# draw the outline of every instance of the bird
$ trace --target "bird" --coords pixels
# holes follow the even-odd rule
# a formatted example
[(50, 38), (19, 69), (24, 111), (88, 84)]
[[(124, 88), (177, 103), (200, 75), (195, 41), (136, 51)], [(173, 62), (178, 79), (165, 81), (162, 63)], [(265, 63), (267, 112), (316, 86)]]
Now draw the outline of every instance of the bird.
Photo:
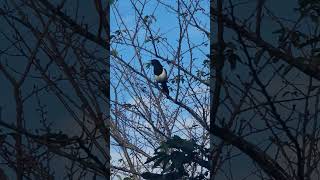
[(151, 65), (152, 65), (154, 69), (154, 73), (156, 82), (161, 84), (162, 90), (165, 94), (169, 95), (169, 90), (167, 84), (168, 79), (167, 72), (163, 67), (159, 61), (160, 60), (154, 59), (151, 60)]

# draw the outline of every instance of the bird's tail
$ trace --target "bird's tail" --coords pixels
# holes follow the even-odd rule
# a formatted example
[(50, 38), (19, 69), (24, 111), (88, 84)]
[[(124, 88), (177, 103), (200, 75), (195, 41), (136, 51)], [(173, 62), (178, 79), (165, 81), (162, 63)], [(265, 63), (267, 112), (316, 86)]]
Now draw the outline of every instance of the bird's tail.
[(162, 82), (161, 84), (162, 90), (165, 94), (169, 95), (169, 90), (166, 82)]

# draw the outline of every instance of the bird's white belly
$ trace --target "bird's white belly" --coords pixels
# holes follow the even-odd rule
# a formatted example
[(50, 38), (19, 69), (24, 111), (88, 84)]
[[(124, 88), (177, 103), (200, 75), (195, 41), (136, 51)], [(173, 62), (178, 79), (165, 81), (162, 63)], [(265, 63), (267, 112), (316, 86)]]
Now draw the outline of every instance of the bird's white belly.
[(160, 75), (155, 75), (155, 80), (158, 82), (163, 82), (167, 81), (167, 74), (165, 68)]

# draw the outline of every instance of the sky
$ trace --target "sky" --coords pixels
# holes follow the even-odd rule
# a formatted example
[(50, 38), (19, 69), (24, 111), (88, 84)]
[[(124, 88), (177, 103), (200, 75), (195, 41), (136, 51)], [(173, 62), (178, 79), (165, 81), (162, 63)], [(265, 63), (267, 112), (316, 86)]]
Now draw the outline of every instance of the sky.
[[(169, 44), (174, 47), (177, 47), (178, 41), (179, 28), (177, 23), (176, 14), (172, 12), (162, 5), (155, 2), (157, 1), (149, 1), (145, 7), (143, 16), (150, 15), (153, 11), (156, 18), (152, 25), (152, 30), (160, 34), (167, 39)], [(135, 14), (131, 4), (129, 1), (117, 1), (111, 9), (111, 32), (118, 30), (117, 21), (120, 21), (117, 12), (114, 8), (118, 9), (121, 16), (128, 29), (134, 29), (136, 22)], [(120, 56), (123, 56), (125, 60), (129, 62), (138, 70), (140, 70), (140, 66), (132, 48), (116, 44), (112, 44), (111, 48), (118, 51)], [(203, 41), (204, 35), (194, 28), (188, 28), (192, 43), (199, 43)], [(208, 46), (199, 50), (195, 50), (194, 54), (194, 58), (199, 58), (195, 61), (201, 62), (205, 55), (209, 53), (209, 46)], [(173, 55), (166, 51), (165, 47), (162, 45), (158, 45), (159, 53), (160, 54), (165, 57), (167, 56), (169, 60), (173, 60)], [(149, 53), (142, 51), (141, 56), (143, 63), (149, 63), (150, 59), (155, 57)], [(121, 99), (124, 103), (130, 103), (134, 102), (132, 97), (123, 92)], [(209, 18), (200, 14), (196, 17), (201, 20), (204, 25), (205, 23), (207, 28), (209, 31)], [(184, 119), (191, 124), (193, 120), (188, 113), (182, 111), (180, 119)], [(163, 99), (164, 106), (169, 106), (167, 110), (171, 112), (177, 108), (170, 102)], [(140, 31), (138, 34), (140, 42), (143, 44), (145, 36), (144, 31)], [(182, 61), (187, 67), (190, 57), (186, 54)], [(172, 66), (164, 62), (161, 62), (167, 70), (168, 72), (171, 70)], [(146, 69), (149, 78), (153, 79), (152, 69)], [(111, 81), (117, 84), (117, 79), (112, 76), (113, 72), (111, 70)], [(112, 155), (117, 154), (117, 149), (112, 147), (111, 151)], [(175, 1), (163, 1), (171, 5), (176, 6)], [(177, 73), (175, 67), (169, 78), (173, 79), (173, 75)], [(151, 44), (149, 43), (143, 47), (153, 50)], [(187, 49), (186, 42), (183, 42), (183, 51)], [(115, 165), (117, 164), (117, 157), (113, 156)], [(200, 67), (201, 64), (195, 62), (194, 66)], [(202, 4), (208, 4), (208, 1), (202, 1)], [(169, 82), (169, 86), (173, 86), (175, 85)], [(148, 149), (151, 154), (153, 149)], [(209, 6), (204, 5), (201, 7), (209, 7)], [(209, 8), (205, 10), (209, 13)], [(172, 96), (174, 96), (174, 92), (171, 92)], [(208, 91), (204, 93), (208, 95)], [(173, 130), (177, 131), (178, 129)]]
[[(61, 131), (70, 133), (71, 137), (74, 135), (79, 134), (79, 128), (75, 128), (75, 122), (71, 119), (70, 115), (66, 110), (58, 99), (51, 93), (47, 93), (44, 91), (39, 94), (41, 101), (41, 105), (46, 105), (48, 123), (52, 123), (52, 132), (57, 132)], [(2, 108), (2, 120), (3, 120), (9, 123), (15, 123), (15, 102), (13, 94), (12, 87), (4, 77), (2, 72), (0, 72), (0, 105)], [(34, 134), (36, 129), (42, 128), (40, 120), (40, 115), (36, 108), (37, 104), (37, 99), (32, 99), (24, 102), (24, 117), (26, 120), (26, 128), (31, 130)], [(95, 12), (95, 8), (92, 1), (80, 1), (79, 6), (79, 12), (78, 16), (83, 18), (83, 22), (87, 22), (92, 32), (95, 32), (97, 28), (97, 13)], [(19, 57), (7, 57), (1, 54), (0, 59), (2, 63), (6, 60), (13, 68), (20, 70), (25, 68), (24, 59)], [(55, 175), (57, 179), (63, 179), (62, 174), (65, 170), (64, 164), (65, 160), (62, 158), (58, 158), (53, 161), (53, 168), (56, 170)], [(23, 86), (22, 96), (24, 97), (31, 92), (34, 85), (35, 84), (40, 87), (44, 84), (40, 81), (29, 78), (28, 77), (26, 82)], [(66, 14), (74, 16), (75, 8), (75, 1), (66, 1), (65, 9), (63, 10)], [(13, 35), (12, 31), (2, 17), (0, 19), (1, 26), (0, 31), (9, 36), (9, 37)], [(4, 49), (8, 46), (8, 42), (2, 34), (0, 37), (0, 50)], [(23, 29), (21, 29), (25, 37), (31, 45), (35, 45), (36, 41), (32, 39), (28, 32)], [(4, 168), (10, 180), (14, 178), (14, 173), (0, 164), (0, 168)], [(47, 60), (47, 57), (40, 54), (38, 57), (43, 60)], [(69, 86), (64, 87), (67, 93)], [(52, 74), (54, 74), (56, 70), (52, 69)], [(0, 2), (0, 6), (2, 6), (4, 2)], [(33, 70), (31, 74), (36, 74)], [(53, 1), (53, 3), (57, 3), (57, 1)], [(37, 23), (34, 19), (33, 23)], [(30, 13), (30, 10), (26, 11)], [(73, 58), (72, 56), (67, 58)]]
[[(72, 130), (73, 124), (68, 122), (69, 116), (62, 105), (60, 103), (54, 96), (48, 95), (41, 96), (48, 106), (49, 111), (48, 117), (50, 121), (54, 122), (55, 127), (58, 129)], [(177, 43), (177, 32), (178, 30), (175, 19), (173, 14), (168, 13), (166, 9), (161, 6), (160, 5), (154, 15), (158, 18), (154, 27), (154, 31), (159, 30), (164, 33), (170, 43), (175, 46)], [(9, 123), (14, 121), (14, 112), (15, 112), (11, 87), (4, 78), (2, 73), (0, 73), (0, 105), (3, 109), (2, 115), (6, 116), (2, 118), (7, 118)], [(294, 13), (290, 10), (295, 6), (292, 0), (271, 0), (267, 1), (268, 7), (272, 8), (279, 16), (288, 17), (294, 17)], [(112, 5), (118, 7), (121, 15), (129, 28), (133, 27), (135, 23), (134, 14), (129, 2), (127, 1), (118, 1), (114, 2), (116, 3)], [(91, 22), (93, 30), (95, 28), (97, 15), (92, 11), (94, 8), (91, 2), (81, 1), (80, 6), (80, 11), (86, 22)], [(272, 22), (263, 24), (262, 33), (266, 35), (265, 37), (269, 37), (270, 42), (275, 41), (272, 37), (273, 26)], [(193, 42), (201, 41), (204, 36), (194, 29), (190, 29)], [(135, 59), (132, 49), (130, 50), (123, 47), (119, 53), (124, 54), (128, 57), (127, 60)], [(111, 10), (110, 17), (111, 15), (111, 32), (117, 30), (115, 19), (114, 11)], [(248, 14), (248, 10), (252, 10), (252, 7), (245, 6), (237, 12), (238, 16), (243, 16)], [(234, 166), (238, 167), (238, 173), (241, 174), (241, 168), (246, 169), (248, 168), (242, 164), (242, 159), (235, 162)], [(156, 5), (155, 1), (151, 1), (146, 8), (145, 12), (147, 13), (153, 11)], [(27, 111), (25, 115), (26, 119), (32, 119), (35, 115), (33, 110)], [(151, 54), (144, 53), (142, 56), (143, 61), (147, 63), (149, 59), (153, 58)], [(31, 122), (26, 125), (31, 129), (39, 127), (39, 122)], [(0, 38), (0, 47), (1, 49), (6, 46), (6, 41), (3, 40), (3, 35)], [(209, 19), (199, 17), (207, 26), (209, 29)], [(172, 58), (164, 49), (159, 52), (163, 55), (168, 55), (169, 59)], [(18, 68), (20, 59), (16, 58), (9, 61), (14, 61)], [(203, 52), (197, 51), (196, 50), (195, 55), (201, 57), (203, 56)], [(27, 108), (32, 106), (35, 102), (32, 101), (26, 104)], [(125, 97), (122, 98), (126, 101), (132, 101), (129, 96)], [(0, 31), (6, 31), (6, 26), (2, 26)], [(114, 150), (111, 150), (115, 159), (117, 158)], [(171, 65), (164, 64), (167, 69), (169, 69)], [(151, 78), (152, 71), (148, 71)], [(62, 171), (63, 167), (56, 167)], [(72, 14), (72, 10), (68, 9), (69, 13)], [(3, 21), (1, 18), (0, 23), (4, 25)], [(204, 52), (208, 52), (208, 49), (203, 49)], [(74, 1), (66, 1), (69, 3), (74, 3)], [(187, 114), (181, 114), (187, 117)], [(187, 55), (184, 59), (188, 59)], [(0, 57), (2, 61), (4, 57)], [(250, 166), (250, 162), (246, 165)], [(73, 7), (71, 5), (66, 7)], [(134, 61), (131, 62), (135, 65)], [(31, 84), (27, 85), (31, 87)]]

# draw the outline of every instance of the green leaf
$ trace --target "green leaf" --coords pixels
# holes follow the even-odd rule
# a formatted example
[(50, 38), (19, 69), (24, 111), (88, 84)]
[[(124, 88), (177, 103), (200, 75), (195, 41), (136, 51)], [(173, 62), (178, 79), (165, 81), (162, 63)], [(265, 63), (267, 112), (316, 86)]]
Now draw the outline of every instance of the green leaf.
[(158, 158), (154, 161), (153, 169), (154, 168), (158, 167), (162, 162), (164, 158), (165, 159), (166, 158), (162, 156)]
[(151, 67), (151, 63), (145, 63), (146, 68), (149, 69)]
[(272, 34), (280, 34), (284, 33), (284, 29), (282, 28), (279, 29), (274, 31), (273, 30)]
[[(169, 169), (171, 167), (166, 165), (168, 165), (170, 161), (170, 157), (165, 157), (163, 160), (163, 165), (162, 166), (163, 172), (167, 172)], [(166, 167), (170, 167), (169, 168), (168, 168)]]
[(145, 179), (150, 179), (154, 180), (159, 179), (163, 176), (158, 174), (147, 172), (145, 172), (140, 175)]
[(254, 62), (256, 65), (259, 64), (260, 61), (262, 56), (265, 51), (265, 49), (262, 49), (258, 50), (255, 54), (255, 59), (254, 57), (255, 61)]
[(143, 164), (147, 164), (153, 161), (154, 161), (160, 157), (162, 156), (157, 155), (150, 158), (147, 158), (147, 161)]
[(285, 71), (281, 74), (284, 76), (288, 74), (291, 70), (293, 67), (292, 65), (288, 65), (284, 70)]
[(234, 70), (236, 68), (237, 60), (238, 59), (237, 55), (233, 54), (232, 54), (228, 57), (228, 61), (230, 65), (231, 70)]
[(313, 91), (319, 88), (320, 86), (311, 86), (310, 89), (310, 91)]
[(117, 50), (111, 50), (111, 55), (115, 57), (119, 56), (118, 55), (118, 54)]
[(145, 15), (143, 19), (144, 23), (147, 23), (149, 18), (149, 16), (147, 14), (146, 17)]

